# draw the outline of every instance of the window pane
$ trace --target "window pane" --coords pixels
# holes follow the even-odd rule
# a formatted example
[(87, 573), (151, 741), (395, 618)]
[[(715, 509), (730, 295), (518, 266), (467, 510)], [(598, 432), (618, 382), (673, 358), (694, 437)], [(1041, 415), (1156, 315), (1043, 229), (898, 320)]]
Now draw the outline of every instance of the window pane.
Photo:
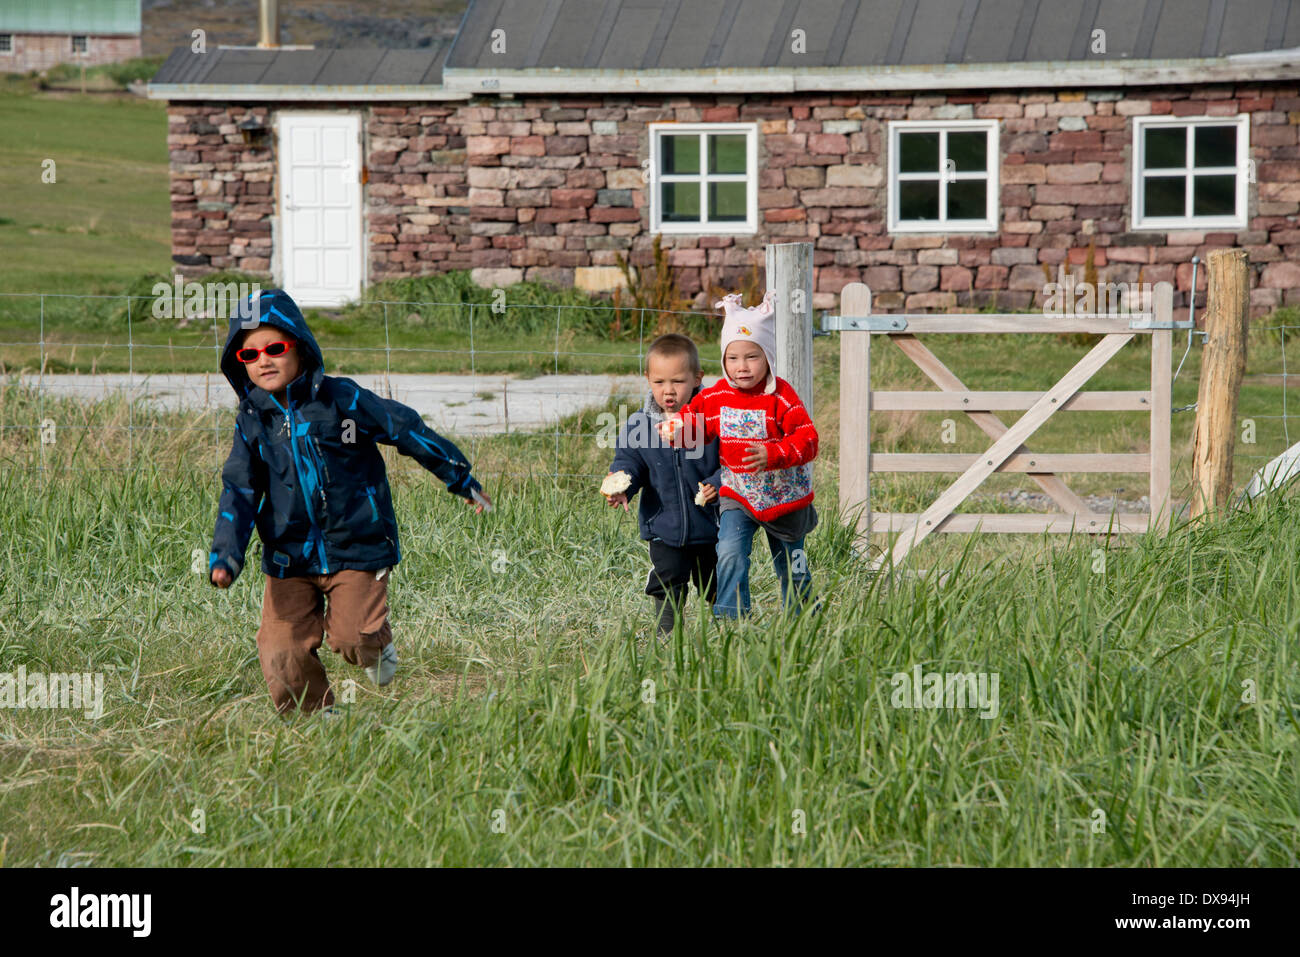
[(924, 172), (937, 173), (939, 169), (939, 132), (899, 133), (899, 172)]
[(709, 135), (708, 154), (709, 173), (744, 174), (746, 170), (747, 154), (745, 134)]
[(662, 183), (663, 222), (700, 221), (700, 185), (696, 183)]
[(661, 137), (662, 161), (661, 172), (667, 174), (694, 174), (700, 172), (699, 159), (700, 139), (698, 135), (674, 135)]
[(937, 220), (939, 215), (939, 182), (935, 181), (904, 181), (899, 183), (899, 194), (900, 200), (899, 221)]
[(984, 220), (987, 216), (987, 180), (965, 180), (949, 182), (947, 188), (947, 218), (952, 219), (973, 219)]
[(1144, 199), (1145, 215), (1151, 217), (1182, 217), (1186, 215), (1185, 204), (1186, 177), (1178, 176), (1153, 177), (1147, 175), (1144, 179), (1145, 194)]
[(1186, 165), (1186, 147), (1187, 127), (1147, 127), (1144, 132), (1144, 163), (1146, 169), (1181, 168)]
[(988, 134), (984, 131), (977, 132), (949, 132), (947, 137), (948, 159), (955, 163), (955, 170), (962, 172), (985, 171), (987, 167), (987, 150)]
[(747, 184), (742, 182), (709, 183), (709, 219), (715, 221), (743, 221), (747, 220), (746, 200)]
[(1194, 162), (1197, 167), (1211, 166), (1226, 167), (1235, 167), (1237, 160), (1237, 128), (1233, 126), (1197, 126), (1193, 128), (1194, 138)]
[(1194, 176), (1193, 195), (1193, 213), (1198, 216), (1233, 216), (1236, 212), (1236, 177), (1231, 175)]

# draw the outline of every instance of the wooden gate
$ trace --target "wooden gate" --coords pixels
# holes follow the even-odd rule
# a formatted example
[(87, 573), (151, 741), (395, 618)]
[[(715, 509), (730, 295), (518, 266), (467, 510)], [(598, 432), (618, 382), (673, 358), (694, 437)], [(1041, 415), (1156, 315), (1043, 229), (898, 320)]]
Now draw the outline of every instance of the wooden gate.
[[(860, 282), (847, 285), (841, 295), (841, 317), (831, 317), (825, 326), (842, 332), (840, 378), (840, 504), (845, 516), (855, 516), (860, 541), (872, 532), (897, 533), (893, 543), (872, 565), (900, 564), (914, 546), (934, 532), (1040, 533), (1045, 532), (1127, 533), (1167, 529), (1169, 520), (1172, 330), (1189, 324), (1173, 322), (1171, 283), (1156, 283), (1149, 312), (1051, 316), (1046, 314), (870, 315), (870, 289)], [(916, 336), (931, 333), (968, 334), (1093, 333), (1104, 337), (1047, 391), (979, 392), (970, 391)], [(956, 411), (965, 413), (993, 442), (982, 454), (872, 454), (870, 447), (870, 414), (875, 411)], [(1025, 445), (1032, 435), (1058, 411), (1150, 411), (1150, 454), (1074, 453), (1035, 453)], [(1151, 514), (1097, 514), (1057, 476), (1062, 472), (1149, 472)], [(1062, 509), (1048, 514), (954, 514), (956, 510), (992, 473), (1027, 473)], [(870, 474), (874, 472), (936, 472), (961, 473), (922, 513), (871, 513)], [(1138, 335), (1152, 336), (1150, 391), (1080, 391), (1092, 376)], [(872, 391), (870, 377), (871, 335), (886, 335), (941, 391), (908, 392)], [(1008, 410), (1028, 410), (1009, 428), (996, 413)]]

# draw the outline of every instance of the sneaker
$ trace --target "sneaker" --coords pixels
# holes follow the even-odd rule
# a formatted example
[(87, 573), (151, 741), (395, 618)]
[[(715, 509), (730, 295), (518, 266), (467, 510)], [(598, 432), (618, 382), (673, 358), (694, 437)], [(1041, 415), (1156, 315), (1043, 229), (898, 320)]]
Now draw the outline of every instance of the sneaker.
[(398, 657), (395, 646), (395, 642), (390, 642), (382, 651), (379, 661), (375, 666), (367, 667), (365, 670), (370, 679), (378, 686), (385, 686), (391, 682), (397, 669)]

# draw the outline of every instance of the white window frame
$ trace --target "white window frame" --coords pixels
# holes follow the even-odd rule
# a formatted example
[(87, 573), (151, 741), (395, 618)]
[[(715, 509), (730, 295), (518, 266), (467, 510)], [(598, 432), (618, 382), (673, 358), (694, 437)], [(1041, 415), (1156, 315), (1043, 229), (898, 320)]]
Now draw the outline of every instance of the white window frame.
[[(942, 233), (946, 234), (995, 233), (999, 231), (1000, 205), (1000, 125), (997, 119), (981, 120), (895, 121), (888, 123), (888, 158), (887, 227), (889, 233)], [(948, 176), (939, 176), (939, 208), (941, 219), (932, 222), (903, 221), (899, 219), (899, 184), (901, 180), (922, 180), (935, 178), (927, 173), (900, 173), (899, 168), (899, 134), (909, 132), (968, 132), (986, 130), (986, 172), (964, 172), (958, 170), (950, 175), (957, 179), (988, 179), (986, 217), (982, 220), (945, 220)], [(946, 154), (946, 136), (940, 135), (940, 166), (942, 170)]]
[[(70, 39), (71, 51), (74, 56), (86, 56), (90, 55), (91, 49), (91, 37), (88, 35), (70, 35)], [(79, 36), (85, 40), (85, 50), (77, 51), (76, 42)]]
[[(1241, 231), (1248, 228), (1249, 168), (1249, 114), (1241, 113), (1234, 116), (1204, 116), (1190, 117), (1156, 116), (1134, 117), (1133, 132), (1130, 226), (1131, 231), (1159, 231), (1219, 229)], [(1187, 127), (1189, 148), (1191, 138), (1190, 127), (1203, 125), (1237, 127), (1237, 154), (1235, 167), (1196, 167), (1196, 171), (1222, 175), (1228, 173), (1236, 174), (1236, 216), (1219, 216), (1147, 217), (1144, 208), (1145, 196), (1143, 187), (1145, 132), (1147, 128), (1164, 126)], [(1185, 195), (1185, 209), (1191, 205), (1192, 167), (1185, 166), (1178, 170), (1170, 170), (1187, 178), (1188, 189)]]
[[(650, 227), (652, 232), (677, 235), (736, 235), (755, 234), (758, 230), (757, 198), (759, 173), (757, 161), (758, 123), (651, 123), (649, 127), (650, 178), (649, 183)], [(746, 218), (744, 222), (711, 222), (706, 219), (696, 222), (664, 222), (660, 188), (667, 182), (696, 182), (701, 182), (701, 217), (708, 215), (707, 186), (709, 182), (746, 182)], [(708, 174), (706, 160), (707, 136), (743, 133), (746, 137), (746, 174)], [(661, 149), (660, 140), (663, 135), (684, 135), (700, 136), (700, 174), (664, 174), (660, 172)]]
[(0, 38), (8, 38), (8, 49), (0, 48), (0, 56), (9, 56), (14, 54), (14, 35), (10, 33), (0, 33)]

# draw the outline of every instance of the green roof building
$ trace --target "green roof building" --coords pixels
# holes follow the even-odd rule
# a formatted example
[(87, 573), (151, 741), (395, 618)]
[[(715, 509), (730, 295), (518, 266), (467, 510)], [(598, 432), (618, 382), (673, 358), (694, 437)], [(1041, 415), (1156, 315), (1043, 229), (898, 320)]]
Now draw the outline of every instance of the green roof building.
[(82, 63), (94, 65), (121, 61), (141, 56), (141, 0), (6, 0), (0, 6), (0, 72), (22, 72), (45, 69), (61, 63)]

